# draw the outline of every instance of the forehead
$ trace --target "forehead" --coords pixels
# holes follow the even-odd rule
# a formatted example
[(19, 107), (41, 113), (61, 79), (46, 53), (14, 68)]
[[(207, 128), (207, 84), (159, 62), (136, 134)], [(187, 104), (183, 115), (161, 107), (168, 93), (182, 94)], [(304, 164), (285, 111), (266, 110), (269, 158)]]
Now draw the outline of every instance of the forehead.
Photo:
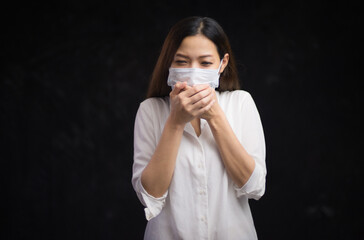
[(191, 57), (203, 55), (211, 55), (218, 58), (218, 54), (216, 46), (213, 42), (206, 37), (202, 35), (198, 35), (185, 37), (181, 43), (181, 44), (177, 50), (176, 54), (180, 53)]

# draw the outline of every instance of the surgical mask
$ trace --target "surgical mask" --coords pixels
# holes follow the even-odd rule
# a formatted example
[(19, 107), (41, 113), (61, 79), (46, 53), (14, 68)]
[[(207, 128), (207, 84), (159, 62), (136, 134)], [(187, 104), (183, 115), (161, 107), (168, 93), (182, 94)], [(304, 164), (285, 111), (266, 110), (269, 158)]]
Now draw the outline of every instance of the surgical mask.
[(167, 83), (173, 90), (175, 84), (178, 82), (187, 82), (188, 86), (193, 86), (197, 84), (208, 84), (213, 88), (217, 88), (219, 85), (219, 81), (220, 73), (219, 73), (222, 63), (222, 59), (221, 61), (218, 69), (212, 69), (190, 68), (169, 68), (169, 74), (168, 78)]

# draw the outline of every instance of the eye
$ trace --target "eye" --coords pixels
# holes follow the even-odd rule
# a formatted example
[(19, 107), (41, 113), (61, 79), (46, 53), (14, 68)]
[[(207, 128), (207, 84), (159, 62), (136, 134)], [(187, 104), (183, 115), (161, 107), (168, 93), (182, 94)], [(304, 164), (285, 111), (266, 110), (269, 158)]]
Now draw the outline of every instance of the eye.
[(183, 60), (175, 60), (175, 63), (179, 65), (183, 65), (187, 64), (187, 61)]
[(201, 65), (205, 66), (209, 66), (213, 63), (211, 62), (205, 61), (201, 63)]

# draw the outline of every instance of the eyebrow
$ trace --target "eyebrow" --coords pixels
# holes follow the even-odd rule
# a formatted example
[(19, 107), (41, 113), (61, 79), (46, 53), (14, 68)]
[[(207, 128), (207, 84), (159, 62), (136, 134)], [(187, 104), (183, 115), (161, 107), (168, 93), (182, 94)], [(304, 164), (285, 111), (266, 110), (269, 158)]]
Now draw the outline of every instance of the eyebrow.
[[(178, 53), (177, 52), (176, 57), (180, 57), (188, 59), (190, 59), (188, 56)], [(213, 55), (207, 54), (208, 55), (204, 55), (197, 57), (200, 58), (213, 57)]]
[(184, 58), (189, 59), (189, 57), (179, 53), (178, 54), (177, 52), (176, 57), (180, 57)]

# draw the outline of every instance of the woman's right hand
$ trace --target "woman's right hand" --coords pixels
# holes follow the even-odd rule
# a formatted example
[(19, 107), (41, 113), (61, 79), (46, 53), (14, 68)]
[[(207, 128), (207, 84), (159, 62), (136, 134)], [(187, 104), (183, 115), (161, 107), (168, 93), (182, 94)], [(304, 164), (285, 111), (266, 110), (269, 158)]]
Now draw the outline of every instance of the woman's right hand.
[(204, 84), (202, 85), (188, 86), (186, 82), (177, 82), (174, 87), (170, 94), (170, 104), (171, 106), (170, 119), (175, 125), (183, 126), (195, 118), (200, 116), (211, 108), (215, 101), (213, 95), (212, 89), (208, 85)]

